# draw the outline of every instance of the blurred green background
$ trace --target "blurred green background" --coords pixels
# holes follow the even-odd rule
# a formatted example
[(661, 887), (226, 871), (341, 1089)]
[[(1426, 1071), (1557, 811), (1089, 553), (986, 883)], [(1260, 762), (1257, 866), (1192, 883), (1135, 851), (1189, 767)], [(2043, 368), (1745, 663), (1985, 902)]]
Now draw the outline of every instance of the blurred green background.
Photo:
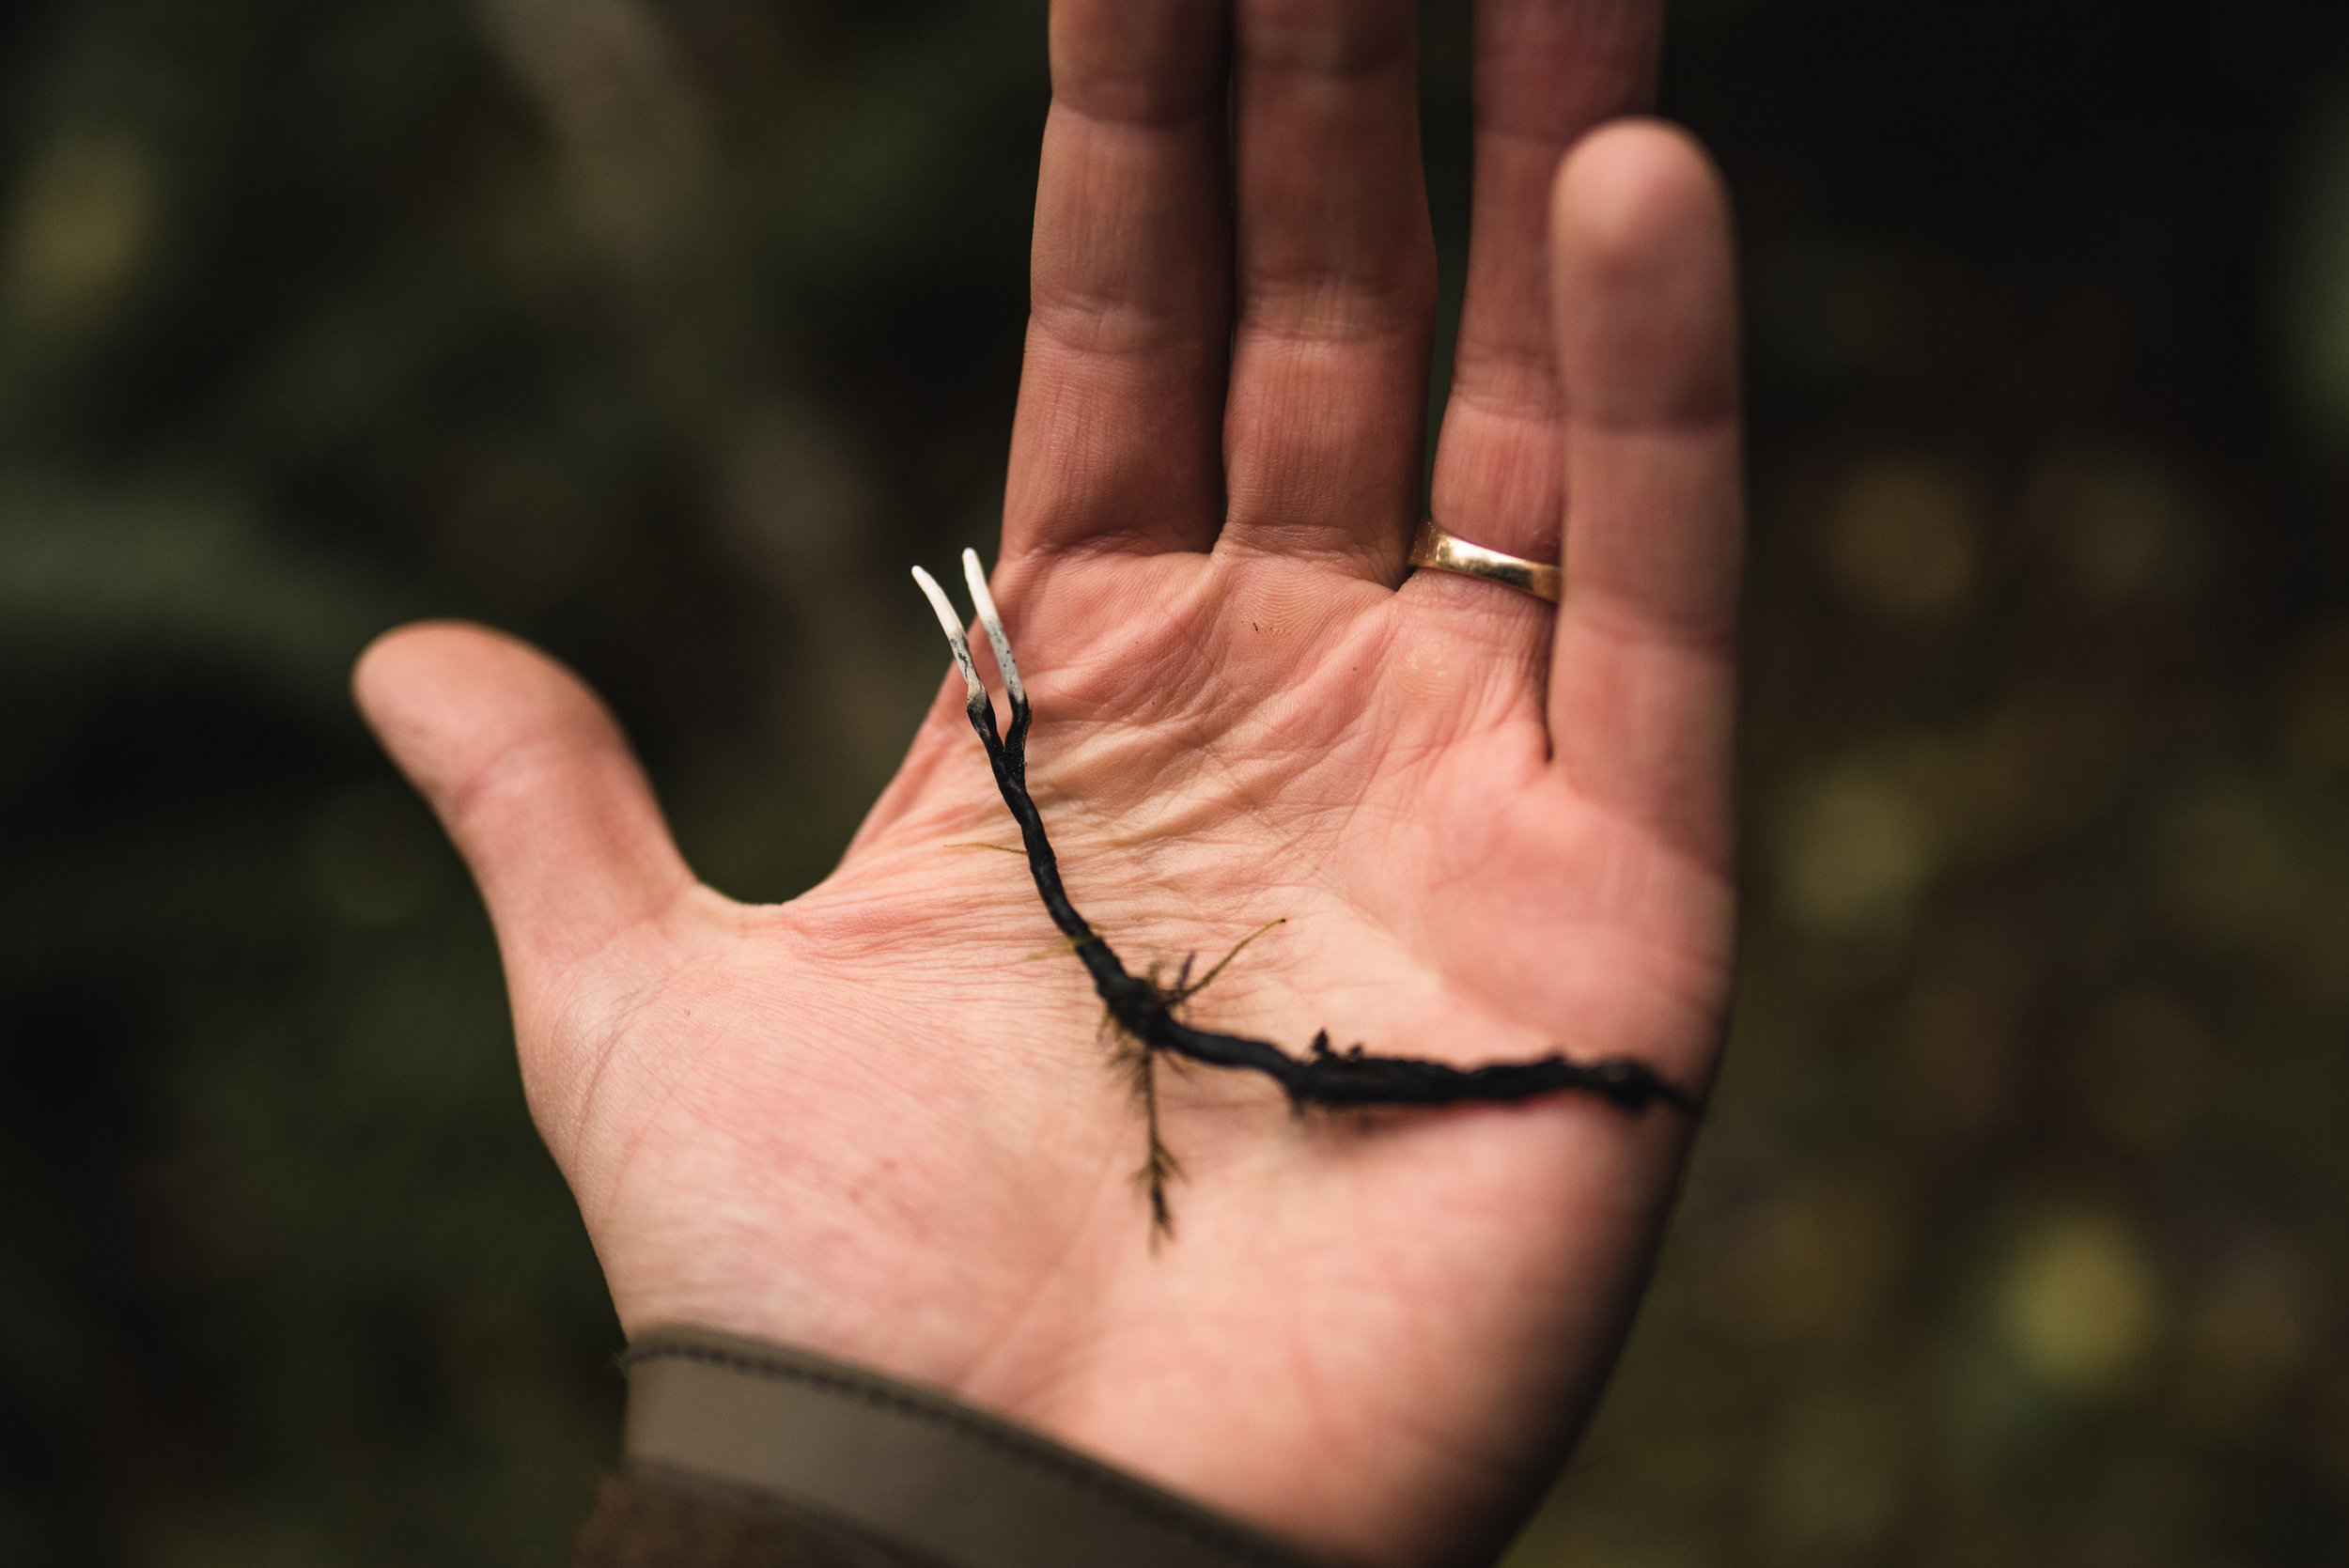
[[(780, 899), (821, 877), (912, 727), (941, 661), (902, 568), (991, 535), (1024, 313), (1024, 252), (1046, 85), (1038, 0), (33, 0), (0, 24), (0, 1564), (554, 1564), (614, 1443), (616, 1332), (578, 1219), (523, 1116), (487, 926), (457, 864), (349, 713), (343, 672), (367, 636), (403, 615), (464, 613), (541, 640), (597, 681), (634, 732), (696, 867), (737, 896)], [(2349, 18), (2335, 0), (2166, 8), (2109, 0), (1716, 0), (1676, 19), (1664, 98), (1719, 149), (1739, 198), (1750, 266), (1754, 500), (1746, 967), (1731, 1065), (1647, 1313), (1599, 1421), (1511, 1568), (1827, 1563), (2275, 1564), (2349, 1560)], [(1426, 11), (1427, 140), (1447, 282), (1457, 289), (1466, 224), (1467, 23), (1455, 4)]]

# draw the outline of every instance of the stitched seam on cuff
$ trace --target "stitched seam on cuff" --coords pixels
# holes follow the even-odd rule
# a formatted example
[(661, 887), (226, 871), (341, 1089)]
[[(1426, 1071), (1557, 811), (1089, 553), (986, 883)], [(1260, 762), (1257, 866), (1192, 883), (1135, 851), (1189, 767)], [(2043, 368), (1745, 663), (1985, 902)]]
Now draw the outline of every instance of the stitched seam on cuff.
[(655, 1345), (625, 1351), (618, 1360), (623, 1369), (661, 1358), (698, 1361), (778, 1381), (798, 1383), (954, 1432), (1062, 1480), (1233, 1560), (1270, 1568), (1308, 1568), (1309, 1559), (1263, 1547), (1217, 1529), (1211, 1521), (1134, 1482), (1058, 1450), (1047, 1439), (999, 1427), (992, 1421), (879, 1386), (848, 1371), (833, 1372), (764, 1359), (749, 1353), (691, 1343)]

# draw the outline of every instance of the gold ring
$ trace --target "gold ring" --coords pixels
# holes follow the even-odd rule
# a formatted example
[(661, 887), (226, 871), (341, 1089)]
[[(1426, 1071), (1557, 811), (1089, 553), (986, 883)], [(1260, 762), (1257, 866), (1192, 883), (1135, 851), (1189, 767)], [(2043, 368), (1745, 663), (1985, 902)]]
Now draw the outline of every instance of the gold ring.
[(1457, 538), (1428, 518), (1421, 522), (1408, 559), (1411, 566), (1475, 577), (1520, 589), (1554, 604), (1560, 599), (1561, 567), (1514, 556)]

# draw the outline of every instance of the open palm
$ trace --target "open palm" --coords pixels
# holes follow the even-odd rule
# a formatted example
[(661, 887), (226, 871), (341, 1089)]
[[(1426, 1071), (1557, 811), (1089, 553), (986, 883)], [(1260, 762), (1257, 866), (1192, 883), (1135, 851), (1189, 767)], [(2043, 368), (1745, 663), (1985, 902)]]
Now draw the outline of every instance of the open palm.
[[(1675, 132), (1636, 121), (1582, 133), (1644, 90), (1660, 7), (1637, 0), (1487, 0), (1479, 16), (1478, 206), (1455, 378), (1434, 476), (1435, 515), (1465, 538), (1565, 565), (1562, 608), (1486, 582), (1407, 569), (1434, 306), (1408, 4), (1064, 2), (1055, 8), (1029, 349), (995, 587), (1034, 702), (1030, 776), (1077, 905), (1131, 964), (1174, 966), (1282, 920), (1188, 1006), (1205, 1028), (1470, 1063), (1546, 1054), (1636, 1058), (1693, 1093), (1709, 1079), (1725, 1001), (1732, 912), (1727, 788), (1738, 520), (1731, 272), (1721, 196), (1700, 154)], [(391, 633), (358, 671), (363, 706), (463, 848), (497, 922), (533, 1112), (580, 1201), (627, 1328), (687, 1323), (799, 1344), (942, 1388), (1337, 1558), (1402, 1563), (1474, 1558), (1511, 1526), (1593, 1402), (1635, 1300), (1691, 1129), (1685, 1115), (1564, 1095), (1521, 1105), (1294, 1117), (1269, 1081), (1202, 1069), (1159, 1072), (1165, 1137), (1181, 1162), (1173, 1241), (1156, 1245), (1136, 1173), (1144, 1134), (1082, 968), (1060, 955), (1020, 859), (973, 846), (1018, 842), (950, 679), (894, 781), (830, 879), (786, 906), (738, 906), (694, 882), (610, 718), (566, 671), (494, 632), (438, 624)]]

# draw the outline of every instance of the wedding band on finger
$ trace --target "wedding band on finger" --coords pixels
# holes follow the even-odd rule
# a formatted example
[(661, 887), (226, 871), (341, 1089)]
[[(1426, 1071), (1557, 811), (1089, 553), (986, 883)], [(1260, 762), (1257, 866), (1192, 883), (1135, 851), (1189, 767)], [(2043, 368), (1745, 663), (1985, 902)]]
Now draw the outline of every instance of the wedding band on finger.
[(1440, 527), (1430, 518), (1421, 522), (1408, 559), (1411, 567), (1462, 574), (1517, 588), (1555, 604), (1560, 598), (1561, 568), (1555, 565), (1528, 560), (1460, 539)]

